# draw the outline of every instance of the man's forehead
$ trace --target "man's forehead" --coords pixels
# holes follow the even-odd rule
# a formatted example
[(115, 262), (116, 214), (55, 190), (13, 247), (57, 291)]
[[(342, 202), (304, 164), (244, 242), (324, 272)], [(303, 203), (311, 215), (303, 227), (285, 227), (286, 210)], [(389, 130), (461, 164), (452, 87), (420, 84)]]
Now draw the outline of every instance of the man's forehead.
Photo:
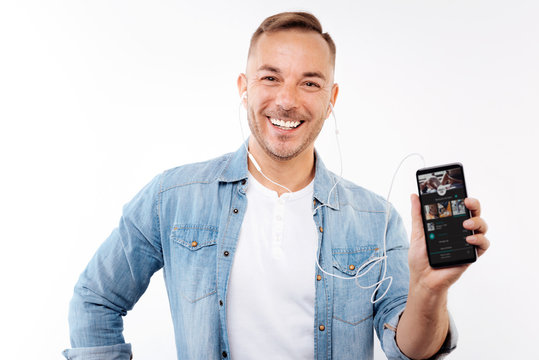
[(279, 30), (274, 32), (262, 34), (257, 40), (249, 54), (247, 66), (247, 71), (258, 71), (262, 69), (274, 68), (279, 69), (278, 64), (272, 64), (272, 61), (287, 60), (306, 60), (315, 68), (307, 70), (314, 73), (319, 73), (328, 67), (333, 70), (331, 51), (328, 44), (321, 35), (313, 31), (307, 31), (299, 29), (291, 29), (289, 30)]

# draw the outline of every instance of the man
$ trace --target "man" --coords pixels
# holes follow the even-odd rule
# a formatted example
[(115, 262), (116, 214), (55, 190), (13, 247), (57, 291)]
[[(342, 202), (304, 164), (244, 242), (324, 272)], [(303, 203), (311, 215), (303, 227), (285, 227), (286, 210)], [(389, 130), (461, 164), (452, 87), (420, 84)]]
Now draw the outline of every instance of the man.
[[(317, 19), (308, 13), (282, 13), (266, 19), (252, 37), (246, 72), (238, 77), (238, 89), (248, 115), (252, 136), (238, 151), (207, 162), (182, 166), (159, 175), (126, 206), (119, 226), (97, 252), (79, 279), (71, 305), (70, 318), (72, 348), (64, 353), (68, 359), (129, 359), (132, 350), (122, 337), (122, 318), (144, 292), (153, 273), (163, 267), (170, 302), (179, 359), (310, 359), (372, 359), (374, 327), (386, 354), (391, 359), (427, 358), (449, 352), (456, 345), (456, 331), (446, 310), (447, 290), (465, 270), (466, 266), (434, 270), (428, 265), (418, 197), (412, 196), (413, 228), (409, 251), (402, 223), (394, 209), (390, 209), (387, 231), (387, 274), (393, 278), (391, 287), (386, 280), (371, 300), (374, 290), (358, 287), (354, 278), (360, 270), (359, 285), (367, 286), (382, 280), (383, 264), (373, 262), (371, 271), (362, 268), (362, 264), (383, 253), (386, 215), (384, 200), (360, 187), (338, 178), (326, 169), (314, 149), (314, 142), (338, 95), (338, 85), (334, 83), (335, 46), (329, 35), (323, 32)], [(486, 224), (480, 217), (479, 202), (467, 198), (466, 203), (474, 217), (463, 227), (477, 231), (468, 241), (478, 247), (480, 256), (487, 248)]]

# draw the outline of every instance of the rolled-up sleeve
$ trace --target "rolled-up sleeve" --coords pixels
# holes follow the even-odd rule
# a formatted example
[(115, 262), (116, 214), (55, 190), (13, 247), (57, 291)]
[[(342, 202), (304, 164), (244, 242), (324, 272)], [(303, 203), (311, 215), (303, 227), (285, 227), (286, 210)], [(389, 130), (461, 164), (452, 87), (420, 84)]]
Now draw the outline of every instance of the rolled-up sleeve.
[(77, 348), (64, 350), (62, 354), (69, 360), (128, 360), (132, 359), (131, 344), (118, 344), (118, 345), (84, 348)]
[(75, 287), (69, 310), (70, 339), (72, 348), (64, 351), (64, 356), (68, 359), (129, 359), (131, 355), (131, 346), (125, 343), (123, 335), (123, 318), (147, 289), (151, 276), (163, 266), (163, 259), (160, 238), (159, 204), (160, 176), (156, 178), (141, 190), (132, 201), (125, 205), (119, 225), (99, 248), (81, 275)]

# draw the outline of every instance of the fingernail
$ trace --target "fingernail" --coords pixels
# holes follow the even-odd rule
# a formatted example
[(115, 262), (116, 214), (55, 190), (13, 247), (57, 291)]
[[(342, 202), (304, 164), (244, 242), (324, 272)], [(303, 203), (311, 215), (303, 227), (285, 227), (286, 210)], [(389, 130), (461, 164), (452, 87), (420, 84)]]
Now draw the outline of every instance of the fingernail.
[(475, 223), (471, 220), (469, 219), (465, 221), (464, 221), (463, 225), (469, 227), (473, 226), (474, 224)]
[(474, 236), (469, 236), (465, 239), (468, 241), (474, 242), (478, 239)]

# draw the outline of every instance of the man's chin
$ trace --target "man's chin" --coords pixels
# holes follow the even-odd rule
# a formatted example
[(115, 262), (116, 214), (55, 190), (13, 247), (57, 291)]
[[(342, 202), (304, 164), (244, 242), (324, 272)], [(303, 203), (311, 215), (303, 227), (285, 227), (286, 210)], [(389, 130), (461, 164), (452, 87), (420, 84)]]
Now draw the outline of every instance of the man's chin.
[(305, 150), (300, 147), (292, 148), (283, 147), (277, 148), (273, 147), (275, 148), (266, 148), (268, 155), (269, 155), (274, 159), (280, 161), (287, 161), (293, 159), (297, 157)]

